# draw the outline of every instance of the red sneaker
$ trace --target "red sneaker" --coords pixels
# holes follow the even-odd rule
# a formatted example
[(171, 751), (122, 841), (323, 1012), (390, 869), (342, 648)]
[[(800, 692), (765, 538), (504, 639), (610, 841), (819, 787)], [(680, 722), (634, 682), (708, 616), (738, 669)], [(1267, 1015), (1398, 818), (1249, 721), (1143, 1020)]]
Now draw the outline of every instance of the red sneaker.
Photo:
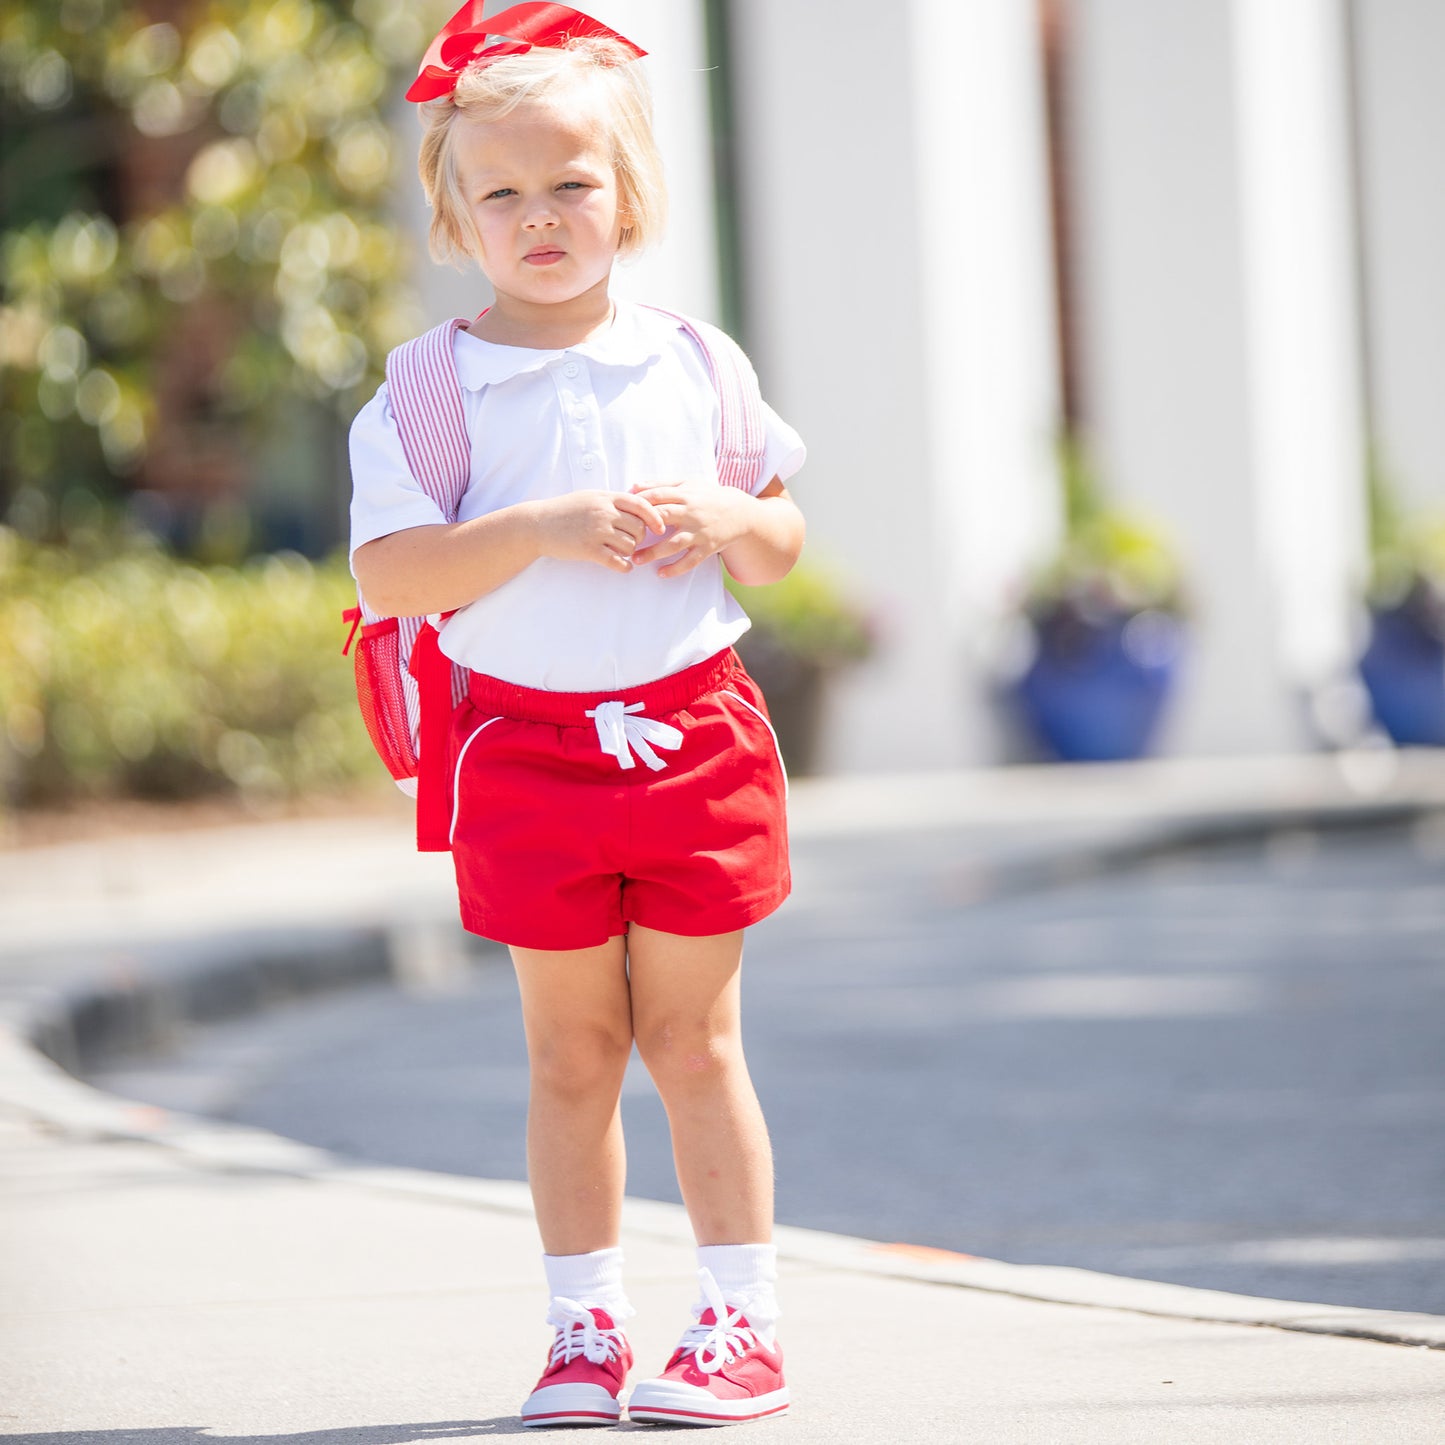
[(547, 1367), (520, 1411), (523, 1426), (588, 1425), (615, 1425), (620, 1419), (619, 1394), (634, 1357), (625, 1336), (606, 1310), (582, 1306), (568, 1299), (554, 1298), (547, 1320), (558, 1328)]
[(627, 1406), (630, 1421), (711, 1426), (748, 1422), (785, 1413), (789, 1407), (789, 1392), (783, 1380), (781, 1349), (761, 1338), (740, 1310), (729, 1311), (709, 1270), (699, 1273), (708, 1306), (684, 1335), (661, 1377), (637, 1384)]

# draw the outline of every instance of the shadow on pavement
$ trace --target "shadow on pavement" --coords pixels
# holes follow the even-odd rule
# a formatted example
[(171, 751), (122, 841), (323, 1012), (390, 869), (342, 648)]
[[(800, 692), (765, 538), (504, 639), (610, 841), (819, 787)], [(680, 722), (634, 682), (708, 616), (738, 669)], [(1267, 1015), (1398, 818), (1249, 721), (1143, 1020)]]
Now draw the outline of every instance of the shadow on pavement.
[(412, 1445), (417, 1442), (487, 1436), (532, 1434), (515, 1415), (488, 1419), (426, 1422), (353, 1427), (270, 1434), (230, 1435), (213, 1433), (204, 1427), (179, 1427), (60, 1431), (0, 1437), (16, 1445)]
[[(352, 1427), (271, 1434), (230, 1435), (214, 1433), (203, 1427), (168, 1427), (142, 1429), (75, 1430), (0, 1436), (9, 1445), (412, 1445), (437, 1440), (464, 1439), (476, 1436), (537, 1436), (537, 1431), (524, 1426), (516, 1415), (484, 1419)], [(687, 1426), (633, 1424), (624, 1420), (616, 1429), (656, 1434), (687, 1433)]]

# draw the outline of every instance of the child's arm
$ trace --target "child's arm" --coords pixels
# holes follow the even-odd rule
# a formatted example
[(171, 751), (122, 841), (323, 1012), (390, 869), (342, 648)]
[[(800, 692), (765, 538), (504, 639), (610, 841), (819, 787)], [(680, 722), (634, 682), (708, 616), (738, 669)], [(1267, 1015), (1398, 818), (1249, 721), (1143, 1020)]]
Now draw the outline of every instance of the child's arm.
[(465, 522), (412, 527), (364, 543), (354, 553), (353, 568), (361, 593), (373, 611), (385, 616), (418, 616), (456, 609), (499, 587), (542, 556), (593, 562), (624, 573), (632, 569), (635, 550), (647, 529), (660, 533), (667, 526), (655, 504), (637, 494), (582, 491), (547, 500), (523, 502)]
[(653, 504), (666, 524), (677, 529), (673, 535), (632, 553), (634, 566), (663, 558), (657, 575), (668, 578), (686, 573), (714, 554), (720, 554), (729, 574), (744, 585), (762, 585), (779, 580), (793, 568), (803, 546), (805, 526), (802, 514), (779, 478), (775, 478), (755, 496), (731, 487), (678, 484), (639, 488), (637, 495)]

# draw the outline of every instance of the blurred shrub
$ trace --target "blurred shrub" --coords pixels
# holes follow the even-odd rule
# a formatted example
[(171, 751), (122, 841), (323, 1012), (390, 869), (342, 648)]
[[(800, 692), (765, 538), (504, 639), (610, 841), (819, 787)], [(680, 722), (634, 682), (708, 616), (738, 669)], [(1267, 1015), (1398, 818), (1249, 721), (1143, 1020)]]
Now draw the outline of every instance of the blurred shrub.
[(747, 637), (750, 644), (782, 652), (803, 666), (829, 670), (869, 657), (876, 643), (870, 618), (842, 581), (825, 569), (803, 560), (782, 581), (764, 586), (744, 586), (728, 578), (726, 583), (754, 623)]
[(294, 556), (271, 556), (234, 568), (198, 568), (137, 543), (87, 557), (71, 550), (35, 545), (0, 527), (0, 795), (11, 805), (51, 804), (107, 796), (170, 798), (230, 792), (258, 801), (335, 788), (376, 774), (377, 765), (356, 709), (349, 665), (340, 657), (340, 609), (354, 603), (355, 590), (340, 560), (318, 566)]
[(1399, 483), (1382, 461), (1377, 451), (1371, 450), (1367, 475), (1367, 491), (1371, 569), (1365, 591), (1368, 604), (1376, 611), (1402, 611), (1410, 614), (1435, 637), (1445, 637), (1445, 515), (1410, 511), (1403, 502)]
[(1055, 618), (1105, 618), (1149, 612), (1183, 614), (1186, 610), (1181, 564), (1177, 552), (1163, 532), (1150, 521), (1113, 506), (1106, 497), (1104, 486), (1079, 438), (1065, 434), (1057, 442), (1058, 473), (1061, 486), (1064, 528), (1059, 549), (1046, 567), (1033, 580), (1025, 608), (1036, 626), (1049, 626)]
[[(241, 453), (243, 438), (274, 405), (296, 397), (348, 417), (377, 383), (386, 350), (418, 329), (402, 279), (406, 259), (387, 210), (387, 187), (398, 159), (384, 107), (391, 68), (413, 62), (426, 40), (429, 9), (374, 0), (185, 0), (161, 6), (141, 0), (51, 0), (0, 7), (0, 518), (32, 535), (68, 537), (67, 511), (124, 493), (162, 451)], [(190, 485), (197, 466), (172, 460), (168, 469)]]
[(826, 690), (829, 677), (839, 669), (867, 658), (877, 646), (871, 619), (844, 581), (810, 561), (800, 561), (782, 581), (762, 587), (743, 586), (728, 578), (727, 584), (752, 620), (752, 626), (739, 640), (736, 648), (750, 674), (765, 693), (776, 736), (788, 770), (797, 776), (812, 773), (819, 767)]

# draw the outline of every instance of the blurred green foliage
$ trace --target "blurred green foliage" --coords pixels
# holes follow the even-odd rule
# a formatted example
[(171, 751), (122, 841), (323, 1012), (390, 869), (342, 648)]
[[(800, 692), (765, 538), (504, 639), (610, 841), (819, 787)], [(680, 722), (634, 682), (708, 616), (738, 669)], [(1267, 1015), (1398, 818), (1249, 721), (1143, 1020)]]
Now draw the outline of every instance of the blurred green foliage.
[(751, 641), (791, 655), (797, 661), (826, 670), (867, 658), (874, 649), (875, 639), (867, 612), (828, 569), (803, 560), (781, 581), (765, 586), (743, 586), (728, 579), (727, 585), (753, 621)]
[(1386, 609), (1400, 606), (1414, 595), (1426, 592), (1445, 599), (1445, 516), (1411, 514), (1402, 501), (1398, 484), (1375, 448), (1368, 460), (1367, 487), (1371, 571), (1367, 587), (1368, 599), (1373, 606)]
[(1035, 581), (1028, 609), (1038, 617), (1062, 606), (1125, 614), (1148, 610), (1183, 611), (1182, 569), (1176, 552), (1161, 529), (1143, 518), (1109, 504), (1100, 478), (1080, 440), (1066, 435), (1057, 444), (1058, 471), (1062, 489), (1064, 536), (1056, 556)]
[(225, 317), (230, 346), (209, 382), (208, 419), (242, 439), (274, 398), (300, 396), (350, 414), (378, 380), (386, 351), (418, 328), (400, 280), (405, 259), (383, 204), (393, 169), (393, 137), (381, 111), (391, 66), (416, 61), (435, 7), (382, 0), (187, 0), (165, 7), (116, 0), (51, 0), (0, 6), (0, 447), (9, 520), (33, 536), (65, 533), (64, 507), (114, 495), (142, 465), (156, 428), (156, 363), (189, 308), (208, 304)]
[(357, 710), (350, 667), (340, 655), (342, 608), (354, 604), (355, 590), (341, 558), (318, 567), (297, 556), (263, 557), (238, 568), (189, 566), (144, 543), (95, 547), (93, 554), (36, 544), (0, 527), (0, 798), (13, 807), (110, 796), (173, 798), (225, 792), (264, 801), (334, 789), (377, 776), (378, 766)]

